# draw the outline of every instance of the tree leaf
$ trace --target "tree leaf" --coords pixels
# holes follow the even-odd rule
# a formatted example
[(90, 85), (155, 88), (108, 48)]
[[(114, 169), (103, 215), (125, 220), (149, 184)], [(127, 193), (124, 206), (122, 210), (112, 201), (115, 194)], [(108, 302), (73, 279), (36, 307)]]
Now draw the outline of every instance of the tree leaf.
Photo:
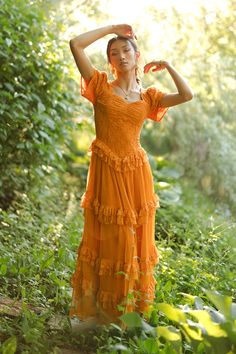
[(12, 40), (10, 38), (6, 38), (5, 41), (8, 47), (10, 47), (12, 43)]
[(220, 337), (227, 337), (227, 333), (222, 329), (221, 328), (219, 324), (213, 322), (210, 315), (207, 311), (203, 310), (193, 310), (188, 312), (190, 314), (198, 320), (201, 325), (203, 325), (206, 331), (209, 336)]
[(17, 344), (17, 340), (15, 336), (14, 336), (10, 338), (9, 338), (3, 343), (2, 348), (2, 354), (14, 354), (16, 352)]
[(142, 325), (142, 320), (139, 314), (135, 312), (132, 312), (124, 314), (119, 317), (128, 327), (132, 328), (137, 327), (141, 327)]
[(168, 304), (164, 303), (158, 303), (157, 305), (156, 303), (156, 308), (162, 312), (171, 320), (179, 323), (184, 322), (186, 322), (186, 318), (184, 313), (179, 309), (175, 308), (172, 306)]
[(162, 337), (169, 341), (180, 341), (181, 339), (181, 334), (179, 330), (172, 326), (164, 327), (166, 326), (158, 326), (156, 330), (157, 330), (158, 337)]
[(216, 291), (205, 290), (206, 293), (208, 297), (221, 313), (225, 315), (226, 318), (230, 318), (231, 316), (231, 312), (232, 298), (221, 294)]

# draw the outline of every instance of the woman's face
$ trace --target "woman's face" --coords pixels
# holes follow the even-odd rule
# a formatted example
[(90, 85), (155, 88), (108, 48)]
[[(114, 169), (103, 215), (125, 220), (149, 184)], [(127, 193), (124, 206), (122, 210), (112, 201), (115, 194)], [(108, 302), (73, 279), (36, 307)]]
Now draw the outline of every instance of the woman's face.
[(118, 71), (120, 72), (127, 71), (134, 69), (137, 59), (137, 55), (133, 47), (129, 41), (123, 40), (117, 40), (111, 45), (110, 52), (110, 62), (113, 67)]

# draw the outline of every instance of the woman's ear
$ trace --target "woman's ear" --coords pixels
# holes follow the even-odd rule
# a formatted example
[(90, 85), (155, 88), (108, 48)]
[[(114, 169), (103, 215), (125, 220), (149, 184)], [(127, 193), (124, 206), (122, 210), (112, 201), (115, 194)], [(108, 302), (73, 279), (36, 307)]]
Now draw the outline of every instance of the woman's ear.
[(113, 76), (116, 76), (116, 69), (114, 67), (111, 63), (109, 63), (109, 67), (111, 72)]
[(136, 58), (139, 59), (140, 57), (140, 51), (137, 51), (136, 54)]

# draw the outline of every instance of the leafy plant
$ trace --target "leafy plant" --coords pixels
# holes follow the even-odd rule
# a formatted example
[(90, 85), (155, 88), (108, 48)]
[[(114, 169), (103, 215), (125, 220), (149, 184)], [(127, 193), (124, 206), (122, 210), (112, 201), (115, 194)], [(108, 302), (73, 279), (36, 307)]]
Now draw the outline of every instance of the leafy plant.
[(0, 42), (0, 58), (1, 66), (0, 79), (1, 95), (2, 99), (0, 113), (0, 153), (1, 157), (0, 168), (1, 175), (0, 184), (0, 206), (6, 209), (20, 192), (25, 192), (45, 175), (52, 165), (63, 168), (64, 163), (62, 159), (66, 142), (70, 140), (69, 134), (72, 124), (71, 118), (74, 96), (66, 88), (72, 80), (68, 77), (65, 63), (68, 50), (56, 34), (63, 30), (60, 22), (50, 16), (51, 7), (47, 7), (47, 12), (40, 1), (16, 1), (11, 0), (7, 1), (0, 0), (0, 19), (2, 28)]

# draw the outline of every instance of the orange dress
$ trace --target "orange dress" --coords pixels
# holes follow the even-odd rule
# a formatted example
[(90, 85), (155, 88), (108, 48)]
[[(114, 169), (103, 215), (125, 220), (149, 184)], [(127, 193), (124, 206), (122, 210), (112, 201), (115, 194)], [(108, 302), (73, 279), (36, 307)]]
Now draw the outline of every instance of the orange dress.
[(82, 197), (81, 205), (84, 209), (84, 228), (81, 242), (78, 248), (76, 267), (71, 279), (73, 291), (69, 316), (85, 320), (91, 317), (95, 317), (99, 323), (120, 322), (118, 317), (123, 313), (134, 311), (144, 315), (154, 299), (155, 288), (154, 267), (158, 262), (158, 252), (155, 242), (154, 229), (156, 208), (160, 207), (158, 195), (154, 193), (153, 179), (148, 158), (146, 153), (140, 144), (140, 134), (142, 126), (146, 118), (159, 122), (168, 109), (159, 106), (159, 102), (164, 93), (153, 86), (142, 90), (140, 101), (130, 102), (115, 94), (105, 72), (96, 69), (90, 81), (85, 81), (81, 76), (81, 94), (93, 103), (95, 120), (96, 137), (92, 142), (90, 148), (91, 159), (88, 173), (86, 190)]

